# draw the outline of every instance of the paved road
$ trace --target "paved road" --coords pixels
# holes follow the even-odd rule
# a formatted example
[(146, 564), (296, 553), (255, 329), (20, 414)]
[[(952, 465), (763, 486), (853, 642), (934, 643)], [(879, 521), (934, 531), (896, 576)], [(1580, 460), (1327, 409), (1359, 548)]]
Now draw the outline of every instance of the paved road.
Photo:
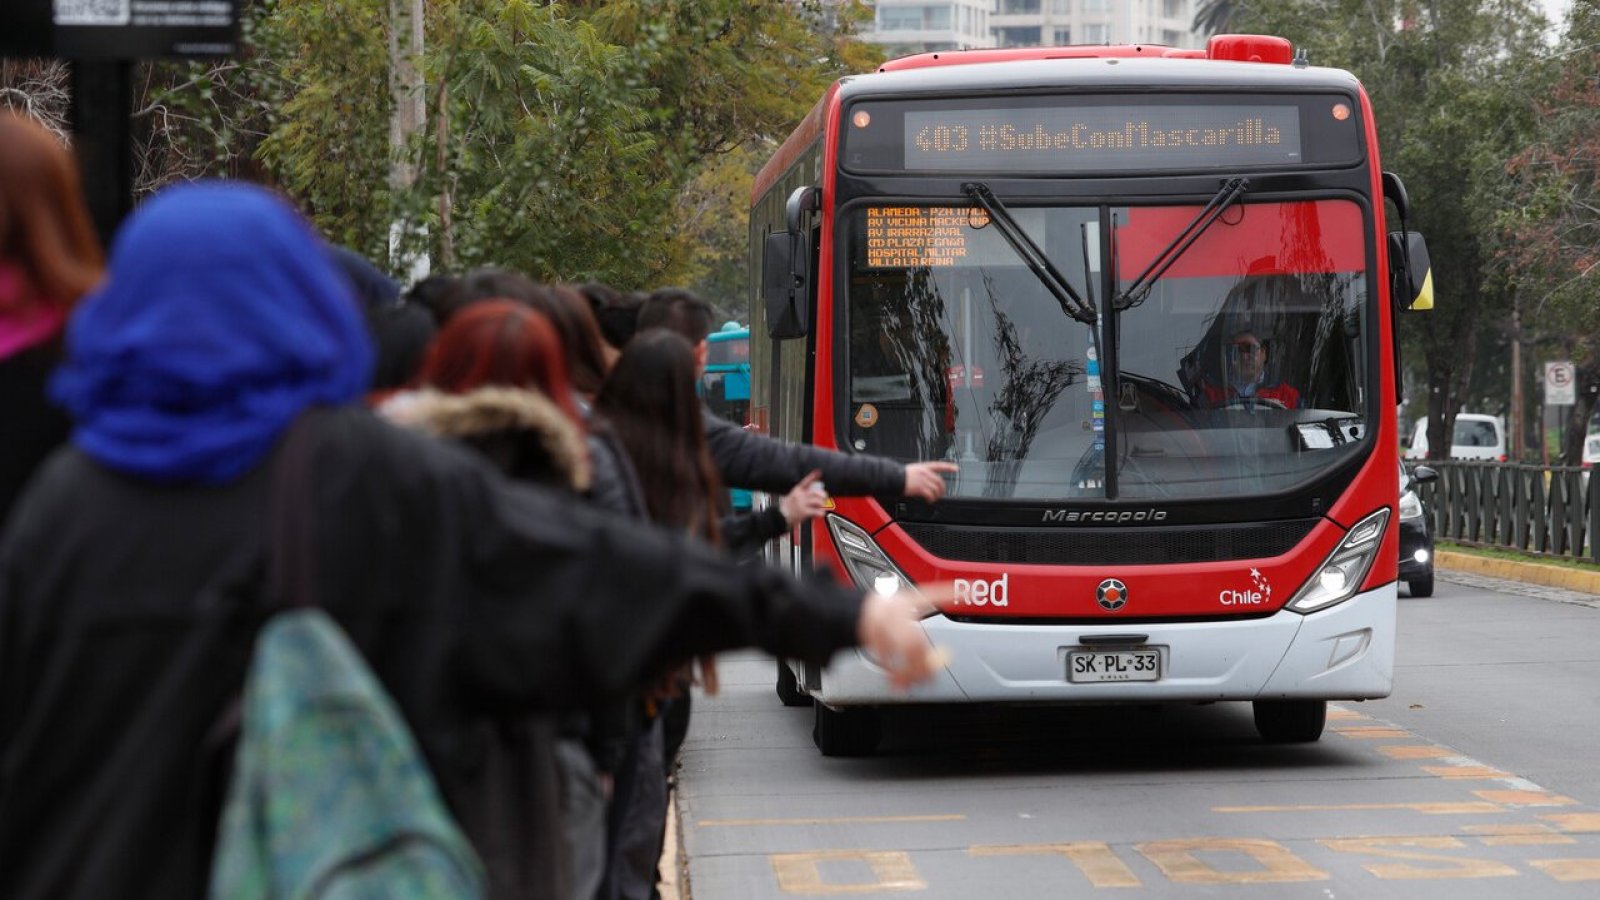
[(725, 661), (723, 696), (698, 700), (680, 778), (681, 833), (693, 900), (812, 896), (971, 898), (1149, 897), (1394, 898), (1595, 898), (1600, 887), (1600, 597), (1441, 572), (1434, 598), (1403, 598), (1396, 692), (1385, 701), (1340, 704), (1330, 716), (1329, 732), (1318, 744), (1273, 748), (1258, 743), (1246, 704), (1154, 709), (1006, 710), (947, 709), (888, 719), (885, 751), (868, 760), (822, 759), (810, 744), (810, 710), (781, 708), (772, 692), (772, 662), (752, 655)]

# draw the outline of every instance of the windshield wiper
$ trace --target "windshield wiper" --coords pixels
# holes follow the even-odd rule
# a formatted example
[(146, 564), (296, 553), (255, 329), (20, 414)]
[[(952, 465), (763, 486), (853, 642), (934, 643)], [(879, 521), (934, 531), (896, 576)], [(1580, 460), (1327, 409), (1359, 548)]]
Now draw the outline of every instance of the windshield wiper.
[(1066, 315), (1086, 325), (1094, 325), (1096, 321), (1096, 309), (1078, 293), (1037, 245), (1020, 227), (1007, 209), (984, 182), (962, 184), (962, 189), (973, 201), (987, 212), (1003, 237), (1058, 302)]
[(1165, 273), (1216, 220), (1247, 191), (1249, 183), (1247, 178), (1235, 177), (1227, 180), (1195, 218), (1164, 248), (1160, 251), (1145, 270), (1123, 291), (1115, 296), (1112, 306), (1115, 311), (1122, 311), (1138, 305), (1146, 299), (1155, 284)]

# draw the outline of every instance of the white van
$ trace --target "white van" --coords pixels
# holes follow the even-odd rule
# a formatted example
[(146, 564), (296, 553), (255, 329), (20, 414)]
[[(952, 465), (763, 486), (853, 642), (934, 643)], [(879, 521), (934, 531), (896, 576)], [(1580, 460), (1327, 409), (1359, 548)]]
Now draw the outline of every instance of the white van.
[[(1450, 458), (1505, 461), (1507, 457), (1504, 426), (1500, 417), (1483, 414), (1460, 413), (1456, 415)], [(1406, 459), (1426, 459), (1428, 454), (1427, 419), (1423, 418), (1417, 422), (1410, 446), (1405, 453)]]

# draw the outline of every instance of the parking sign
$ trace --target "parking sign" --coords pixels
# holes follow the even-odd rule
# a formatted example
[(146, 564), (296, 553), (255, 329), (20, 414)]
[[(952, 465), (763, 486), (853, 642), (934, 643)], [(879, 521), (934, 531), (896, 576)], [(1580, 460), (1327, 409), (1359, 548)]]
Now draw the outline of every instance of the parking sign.
[(1575, 368), (1571, 361), (1553, 361), (1545, 363), (1544, 378), (1545, 404), (1550, 406), (1575, 404)]

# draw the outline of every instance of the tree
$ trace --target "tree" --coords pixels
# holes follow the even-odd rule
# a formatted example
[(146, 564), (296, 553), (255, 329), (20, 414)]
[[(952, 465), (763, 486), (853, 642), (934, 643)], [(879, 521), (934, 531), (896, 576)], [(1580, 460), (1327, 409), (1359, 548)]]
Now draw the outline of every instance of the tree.
[(1534, 301), (1528, 313), (1533, 325), (1548, 334), (1560, 336), (1562, 349), (1573, 361), (1577, 376), (1577, 402), (1568, 412), (1561, 452), (1562, 464), (1579, 465), (1586, 431), (1600, 388), (1600, 6), (1582, 2), (1573, 7), (1552, 87), (1535, 103), (1536, 135), (1505, 165), (1512, 182), (1510, 201), (1499, 221), (1506, 235), (1501, 254), (1513, 278)]
[(1416, 216), (1407, 226), (1427, 234), (1439, 303), (1432, 313), (1400, 317), (1406, 348), (1421, 351), (1427, 394), (1430, 453), (1447, 455), (1455, 413), (1468, 397), (1505, 396), (1509, 390), (1477, 381), (1480, 337), (1497, 356), (1505, 338), (1493, 327), (1512, 306), (1511, 287), (1498, 274), (1493, 248), (1500, 235), (1496, 223), (1503, 196), (1503, 162), (1532, 130), (1532, 105), (1523, 73), (1535, 69), (1545, 23), (1526, 0), (1295, 0), (1242, 8), (1235, 24), (1240, 30), (1282, 34), (1308, 50), (1312, 63), (1346, 68), (1363, 81), (1373, 101), (1385, 167), (1403, 174)]

